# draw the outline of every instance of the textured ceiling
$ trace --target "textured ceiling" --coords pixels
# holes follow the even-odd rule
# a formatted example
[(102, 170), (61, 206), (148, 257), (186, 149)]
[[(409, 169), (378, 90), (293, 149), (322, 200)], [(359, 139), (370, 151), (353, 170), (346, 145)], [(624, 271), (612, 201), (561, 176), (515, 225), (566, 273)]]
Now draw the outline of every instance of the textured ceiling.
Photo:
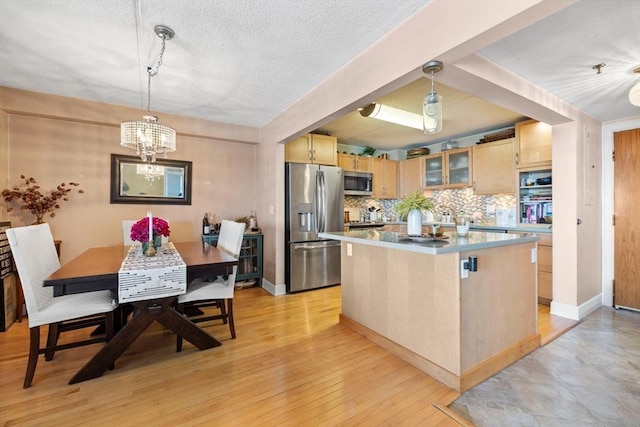
[[(74, 0), (0, 0), (0, 85), (146, 109), (147, 66), (155, 64), (162, 41), (152, 32), (155, 24), (169, 25), (177, 36), (167, 43), (163, 66), (152, 82), (151, 110), (253, 127), (263, 126), (425, 4), (428, 0), (120, 0), (98, 1)], [(628, 102), (627, 91), (640, 76), (630, 70), (640, 65), (640, 1), (630, 0), (581, 1), (477, 53), (535, 84), (602, 121), (638, 115), (639, 109)], [(521, 119), (523, 115), (489, 104), (485, 101), (439, 83), (436, 74), (436, 88), (445, 100), (443, 133), (428, 137), (419, 131), (360, 117), (356, 111), (322, 127), (343, 142), (389, 149), (418, 146), (507, 126)], [(377, 100), (419, 114), (430, 81), (423, 78)], [(607, 65), (598, 76), (590, 66), (604, 61)]]

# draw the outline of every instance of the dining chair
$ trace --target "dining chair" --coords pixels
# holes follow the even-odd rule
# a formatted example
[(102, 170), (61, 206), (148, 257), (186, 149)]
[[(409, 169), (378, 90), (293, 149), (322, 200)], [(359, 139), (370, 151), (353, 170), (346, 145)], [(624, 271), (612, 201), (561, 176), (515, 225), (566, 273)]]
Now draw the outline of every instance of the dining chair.
[[(137, 243), (130, 238), (132, 226), (139, 220), (122, 220), (123, 242), (123, 246), (131, 246)], [(162, 244), (168, 244), (169, 238), (165, 236), (162, 236)]]
[[(39, 354), (45, 354), (45, 360), (50, 361), (56, 351), (107, 341), (114, 336), (114, 311), (117, 306), (113, 294), (109, 291), (101, 291), (54, 297), (52, 288), (43, 287), (43, 280), (60, 268), (60, 265), (49, 225), (45, 223), (36, 225), (6, 229), (6, 233), (22, 285), (30, 331), (30, 341), (27, 368), (23, 388), (31, 387)], [(58, 338), (62, 332), (95, 326), (105, 324), (105, 336), (90, 338), (58, 345)], [(41, 325), (48, 325), (48, 336), (46, 346), (40, 348), (40, 329)]]
[(123, 241), (123, 245), (126, 246), (130, 246), (136, 243), (132, 240), (130, 236), (132, 226), (138, 221), (136, 220), (122, 220)]
[[(177, 310), (195, 323), (212, 320), (221, 320), (229, 325), (231, 337), (236, 338), (235, 328), (233, 316), (233, 302), (237, 265), (234, 265), (231, 275), (212, 278), (197, 278), (187, 285), (186, 293), (179, 296)], [(222, 220), (217, 248), (239, 259), (246, 224), (227, 220)], [(216, 307), (220, 309), (220, 314), (208, 315), (201, 310), (210, 307)], [(177, 338), (177, 351), (180, 352), (182, 348), (182, 338), (178, 333)], [(195, 315), (188, 314), (195, 312)]]

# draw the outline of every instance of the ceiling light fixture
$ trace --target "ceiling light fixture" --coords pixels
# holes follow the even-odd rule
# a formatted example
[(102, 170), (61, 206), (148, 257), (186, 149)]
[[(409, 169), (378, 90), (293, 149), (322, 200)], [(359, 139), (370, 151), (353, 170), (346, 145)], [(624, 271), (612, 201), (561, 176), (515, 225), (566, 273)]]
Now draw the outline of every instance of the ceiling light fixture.
[(367, 106), (358, 110), (361, 116), (372, 118), (421, 130), (423, 130), (423, 120), (421, 115), (413, 113), (378, 103), (372, 103)]
[(593, 66), (592, 65), (592, 69), (597, 70), (596, 73), (597, 74), (601, 74), (602, 70), (606, 65), (605, 63), (600, 63)]
[[(640, 107), (640, 81), (639, 81), (630, 89), (628, 97), (629, 97), (629, 100), (632, 105)], [(640, 73), (640, 67), (638, 67), (633, 70), (633, 73)]]
[(166, 40), (170, 40), (175, 36), (175, 32), (169, 27), (162, 25), (156, 25), (154, 28), (156, 35), (162, 39), (162, 45), (158, 60), (154, 71), (153, 67), (147, 67), (148, 83), (147, 115), (143, 116), (143, 121), (129, 121), (121, 123), (121, 141), (120, 145), (129, 148), (134, 149), (144, 162), (155, 162), (157, 154), (163, 154), (166, 159), (166, 153), (176, 151), (176, 132), (173, 128), (157, 123), (157, 116), (152, 116), (150, 112), (150, 106), (151, 78), (158, 74), (158, 70), (162, 63)]
[(442, 70), (444, 64), (440, 61), (430, 61), (423, 65), (423, 73), (431, 75), (431, 90), (424, 100), (423, 106), (424, 132), (428, 134), (434, 134), (442, 131), (442, 96), (436, 94), (434, 83), (434, 74)]
[(165, 173), (165, 166), (153, 165), (149, 163), (143, 164), (136, 164), (136, 173), (140, 175), (144, 175), (146, 180), (152, 182), (160, 177), (164, 177)]

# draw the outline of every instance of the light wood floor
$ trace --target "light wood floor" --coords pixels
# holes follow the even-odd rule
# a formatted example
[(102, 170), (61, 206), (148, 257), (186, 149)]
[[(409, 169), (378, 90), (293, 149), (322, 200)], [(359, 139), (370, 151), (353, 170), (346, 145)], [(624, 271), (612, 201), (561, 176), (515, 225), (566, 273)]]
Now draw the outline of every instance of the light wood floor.
[[(183, 353), (175, 354), (175, 336), (158, 326), (145, 333), (118, 361), (114, 370), (97, 379), (74, 385), (66, 385), (69, 379), (97, 349), (93, 346), (59, 352), (51, 363), (40, 357), (32, 388), (22, 390), (28, 344), (28, 321), (12, 326), (8, 332), (0, 333), (0, 424), (27, 426), (111, 425), (115, 421), (122, 425), (145, 423), (153, 425), (240, 425), (244, 426), (301, 425), (399, 425), (456, 426), (460, 424), (453, 419), (456, 415), (445, 409), (459, 394), (339, 324), (340, 287), (325, 289), (274, 298), (259, 287), (236, 291), (235, 303), (237, 339), (232, 341), (225, 325), (206, 326), (207, 330), (223, 342), (221, 347), (199, 352), (186, 341)], [(540, 331), (549, 338), (566, 326), (562, 319), (549, 314), (547, 306), (540, 306)]]
[(227, 326), (210, 326), (205, 328), (224, 343), (221, 347), (199, 352), (187, 342), (182, 353), (175, 354), (175, 336), (159, 327), (145, 333), (118, 361), (115, 369), (96, 379), (73, 385), (67, 385), (68, 380), (97, 349), (93, 346), (59, 352), (50, 363), (40, 357), (32, 388), (22, 390), (28, 343), (28, 323), (15, 324), (5, 333), (0, 333), (0, 425), (45, 425), (49, 426), (135, 424), (159, 425), (278, 426), (335, 425), (398, 425), (458, 426), (457, 422), (435, 407), (434, 402), (446, 406), (458, 397), (457, 393), (339, 324), (340, 287), (325, 289), (274, 298), (259, 287), (236, 291), (235, 303), (237, 340), (231, 340)]
[(561, 335), (568, 330), (575, 326), (578, 322), (573, 320), (550, 314), (550, 306), (541, 304), (538, 304), (538, 327), (541, 337), (541, 344), (544, 345)]

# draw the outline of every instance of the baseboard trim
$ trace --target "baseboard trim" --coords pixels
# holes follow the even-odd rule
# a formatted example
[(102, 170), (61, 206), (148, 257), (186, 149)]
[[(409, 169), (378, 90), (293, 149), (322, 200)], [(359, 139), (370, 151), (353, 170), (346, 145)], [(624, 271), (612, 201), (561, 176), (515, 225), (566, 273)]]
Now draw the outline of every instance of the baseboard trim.
[(602, 305), (602, 294), (598, 294), (579, 306), (575, 306), (567, 304), (559, 303), (555, 301), (551, 301), (551, 307), (550, 312), (551, 314), (579, 321)]
[(509, 347), (462, 374), (460, 381), (461, 384), (460, 391), (462, 393), (470, 389), (476, 385), (491, 377), (502, 370), (525, 356), (541, 346), (541, 335), (537, 333)]
[(263, 278), (262, 281), (262, 288), (264, 289), (272, 295), (274, 296), (278, 296), (285, 295), (286, 293), (286, 284), (276, 285)]
[(348, 327), (369, 340), (415, 367), (447, 386), (459, 392), (463, 393), (526, 355), (540, 346), (541, 339), (539, 334), (535, 334), (506, 349), (459, 376), (396, 343), (341, 313), (340, 318), (340, 323)]

